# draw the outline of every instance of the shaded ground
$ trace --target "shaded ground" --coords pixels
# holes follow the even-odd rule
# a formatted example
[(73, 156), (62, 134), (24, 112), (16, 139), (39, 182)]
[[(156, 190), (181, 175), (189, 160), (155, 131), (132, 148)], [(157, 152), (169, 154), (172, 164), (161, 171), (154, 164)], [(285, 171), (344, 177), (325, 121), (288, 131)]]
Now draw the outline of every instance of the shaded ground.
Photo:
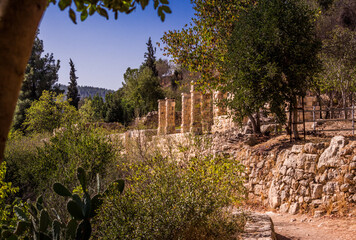
[(273, 221), (278, 240), (356, 240), (356, 217), (342, 217), (344, 218), (328, 217), (326, 216), (318, 218), (311, 217), (304, 215), (297, 215), (281, 214), (277, 213), (267, 212), (268, 215), (270, 215)]

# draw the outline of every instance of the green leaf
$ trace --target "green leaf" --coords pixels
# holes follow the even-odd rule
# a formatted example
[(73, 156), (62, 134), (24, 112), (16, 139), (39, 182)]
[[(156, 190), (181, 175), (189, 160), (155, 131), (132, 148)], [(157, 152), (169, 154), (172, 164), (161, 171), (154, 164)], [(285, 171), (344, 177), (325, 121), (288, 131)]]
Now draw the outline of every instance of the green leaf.
[(77, 24), (76, 19), (76, 15), (73, 9), (70, 8), (69, 13), (69, 15), (71, 19), (73, 22), (73, 23)]
[(18, 236), (23, 234), (27, 229), (30, 225), (30, 223), (25, 221), (19, 221), (17, 224), (16, 229), (14, 233), (14, 234), (18, 235)]
[(46, 232), (47, 229), (50, 223), (50, 218), (48, 212), (46, 210), (42, 209), (40, 214), (40, 218), (39, 229), (41, 232)]
[(20, 220), (24, 221), (29, 222), (29, 220), (25, 213), (18, 207), (14, 207), (14, 211), (16, 215)]
[(59, 195), (64, 197), (68, 197), (72, 196), (71, 192), (63, 185), (60, 183), (54, 183), (53, 186), (53, 190)]
[(60, 0), (58, 4), (59, 8), (63, 11), (64, 9), (71, 5), (72, 1), (73, 0)]
[(74, 239), (75, 237), (76, 230), (78, 225), (77, 221), (74, 219), (72, 219), (68, 222), (67, 226), (66, 235), (66, 239)]
[(172, 13), (171, 9), (167, 6), (161, 6), (162, 10), (167, 13)]
[(76, 235), (76, 239), (78, 239), (89, 240), (89, 239), (91, 235), (92, 230), (90, 222), (86, 219), (79, 224), (79, 225), (77, 229)]
[(120, 192), (121, 193), (123, 192), (125, 185), (125, 181), (122, 179), (118, 179), (120, 180), (117, 180), (113, 182), (109, 185), (107, 189), (104, 193), (104, 195), (107, 195), (110, 191), (114, 191), (116, 190)]
[(91, 204), (92, 206), (91, 208), (91, 212), (89, 217), (92, 218), (96, 216), (97, 215), (97, 211), (103, 203), (102, 196), (99, 194), (95, 195), (91, 200)]
[(155, 0), (154, 3), (154, 9), (158, 9), (157, 8), (159, 4), (159, 1), (157, 0)]
[(90, 5), (89, 10), (89, 15), (91, 16), (95, 13), (96, 9), (96, 6), (94, 5)]
[(84, 205), (83, 203), (84, 209), (84, 215), (86, 218), (90, 216), (91, 212), (91, 202), (90, 195), (88, 193), (84, 193)]
[(73, 193), (72, 198), (78, 205), (78, 206), (82, 207), (82, 201), (78, 194), (74, 194)]
[(105, 9), (101, 8), (100, 9), (98, 6), (97, 11), (99, 14), (100, 15), (106, 18), (106, 19), (110, 19), (109, 18), (107, 11)]
[(68, 211), (74, 219), (78, 220), (82, 220), (84, 217), (81, 207), (74, 201), (73, 200), (69, 200), (67, 204), (67, 209)]
[(87, 187), (86, 174), (84, 169), (80, 167), (77, 170), (77, 177), (81, 185), (84, 192), (88, 191), (87, 190)]
[(80, 17), (81, 17), (81, 21), (87, 20), (85, 19), (88, 17), (88, 13), (86, 9), (84, 10), (83, 10)]
[(169, 4), (168, 0), (161, 0), (159, 1), (163, 4)]
[(52, 224), (52, 230), (53, 238), (54, 240), (58, 240), (60, 239), (60, 235), (61, 225), (59, 221), (58, 220), (54, 220)]

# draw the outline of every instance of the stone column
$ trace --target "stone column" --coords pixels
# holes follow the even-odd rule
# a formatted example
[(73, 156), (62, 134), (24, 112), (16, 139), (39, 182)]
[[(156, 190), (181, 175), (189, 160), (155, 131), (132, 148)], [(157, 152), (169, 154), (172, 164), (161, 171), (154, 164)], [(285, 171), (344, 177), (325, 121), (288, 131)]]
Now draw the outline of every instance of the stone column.
[(166, 124), (166, 100), (161, 100), (163, 99), (159, 100), (158, 101), (158, 130), (157, 134), (160, 135), (161, 135), (165, 134)]
[(225, 115), (227, 114), (226, 109), (226, 108), (220, 105), (217, 104), (220, 102), (223, 98), (224, 100), (224, 94), (220, 91), (216, 91), (214, 94), (214, 117), (216, 117), (220, 116)]
[(195, 91), (195, 87), (192, 83), (191, 88), (191, 119), (190, 132), (192, 132), (194, 134), (202, 134), (201, 114), (201, 111), (202, 97), (200, 92)]
[(189, 132), (190, 128), (191, 120), (191, 94), (186, 93), (182, 93), (182, 118), (181, 133), (184, 133)]
[(171, 134), (175, 133), (175, 100), (173, 99), (167, 99), (166, 97), (166, 123), (165, 134)]
[(202, 95), (202, 129), (203, 133), (209, 133), (211, 132), (211, 128), (213, 124), (213, 120), (212, 103), (212, 95), (211, 93), (207, 93)]

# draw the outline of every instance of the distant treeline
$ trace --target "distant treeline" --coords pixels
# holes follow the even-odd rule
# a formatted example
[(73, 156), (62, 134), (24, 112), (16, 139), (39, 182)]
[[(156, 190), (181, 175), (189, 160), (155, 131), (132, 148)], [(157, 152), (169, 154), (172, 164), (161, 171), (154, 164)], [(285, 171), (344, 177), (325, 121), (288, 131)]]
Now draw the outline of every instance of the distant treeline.
[[(105, 95), (108, 93), (111, 93), (115, 91), (103, 88), (88, 86), (78, 86), (78, 89), (80, 96), (81, 99), (89, 97), (93, 97), (98, 94), (98, 95), (104, 99), (105, 99)], [(58, 84), (60, 89), (65, 91), (65, 95), (67, 91), (67, 86), (62, 84)]]

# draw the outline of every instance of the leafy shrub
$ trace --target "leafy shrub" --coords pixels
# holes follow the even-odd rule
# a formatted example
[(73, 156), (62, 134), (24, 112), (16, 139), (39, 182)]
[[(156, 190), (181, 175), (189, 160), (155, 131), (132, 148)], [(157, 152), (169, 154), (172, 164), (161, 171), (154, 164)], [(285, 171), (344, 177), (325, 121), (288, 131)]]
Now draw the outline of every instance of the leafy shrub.
[(26, 128), (26, 132), (50, 132), (59, 127), (73, 122), (79, 118), (79, 115), (75, 108), (69, 104), (69, 102), (64, 99), (64, 94), (57, 95), (53, 92), (43, 91), (42, 95), (39, 100), (35, 100), (31, 105), (31, 106), (26, 112), (26, 118), (23, 124)]
[(7, 163), (6, 181), (12, 182), (14, 186), (20, 187), (17, 196), (20, 196), (24, 199), (30, 198), (35, 199), (35, 194), (37, 187), (42, 179), (34, 179), (33, 166), (39, 163), (36, 161), (37, 157), (37, 148), (43, 147), (45, 141), (48, 141), (49, 137), (49, 134), (36, 134), (29, 136), (22, 136), (21, 131), (16, 131), (10, 133), (7, 143), (5, 151), (4, 159)]
[[(114, 162), (115, 151), (111, 143), (104, 134), (101, 133), (100, 129), (93, 129), (80, 124), (63, 128), (50, 138), (48, 135), (37, 135), (20, 137), (9, 141), (6, 150), (5, 159), (8, 163), (9, 169), (7, 176), (7, 181), (12, 181), (15, 186), (21, 187), (20, 192), (20, 196), (24, 199), (30, 199), (34, 200), (39, 194), (43, 194), (47, 199), (48, 204), (62, 208), (60, 198), (52, 194), (48, 194), (54, 181), (59, 181), (71, 188), (75, 188), (76, 170), (79, 165), (88, 171), (89, 187), (92, 187), (98, 175), (102, 180), (103, 185), (115, 178), (115, 174), (111, 172), (117, 169)], [(64, 211), (59, 212), (64, 214)]]
[[(9, 196), (10, 195), (15, 193), (19, 190), (17, 189), (19, 188), (13, 187), (11, 182), (5, 182), (6, 166), (6, 162), (2, 162), (0, 165), (0, 229), (3, 229), (3, 225), (12, 226), (12, 228), (15, 224), (16, 218), (13, 216), (12, 211), (12, 207), (11, 205), (7, 205), (6, 201)], [(15, 205), (16, 203), (12, 204)]]
[(96, 237), (102, 239), (230, 239), (238, 229), (239, 225), (238, 221), (232, 217), (229, 208), (240, 201), (244, 195), (241, 173), (244, 169), (237, 161), (224, 157), (215, 157), (209, 154), (191, 158), (187, 161), (181, 161), (177, 158), (165, 157), (159, 154), (134, 159), (130, 157), (119, 162), (119, 169), (123, 170), (126, 179), (127, 187), (122, 196), (114, 192), (106, 198), (98, 216), (97, 224), (100, 231), (96, 231)]

